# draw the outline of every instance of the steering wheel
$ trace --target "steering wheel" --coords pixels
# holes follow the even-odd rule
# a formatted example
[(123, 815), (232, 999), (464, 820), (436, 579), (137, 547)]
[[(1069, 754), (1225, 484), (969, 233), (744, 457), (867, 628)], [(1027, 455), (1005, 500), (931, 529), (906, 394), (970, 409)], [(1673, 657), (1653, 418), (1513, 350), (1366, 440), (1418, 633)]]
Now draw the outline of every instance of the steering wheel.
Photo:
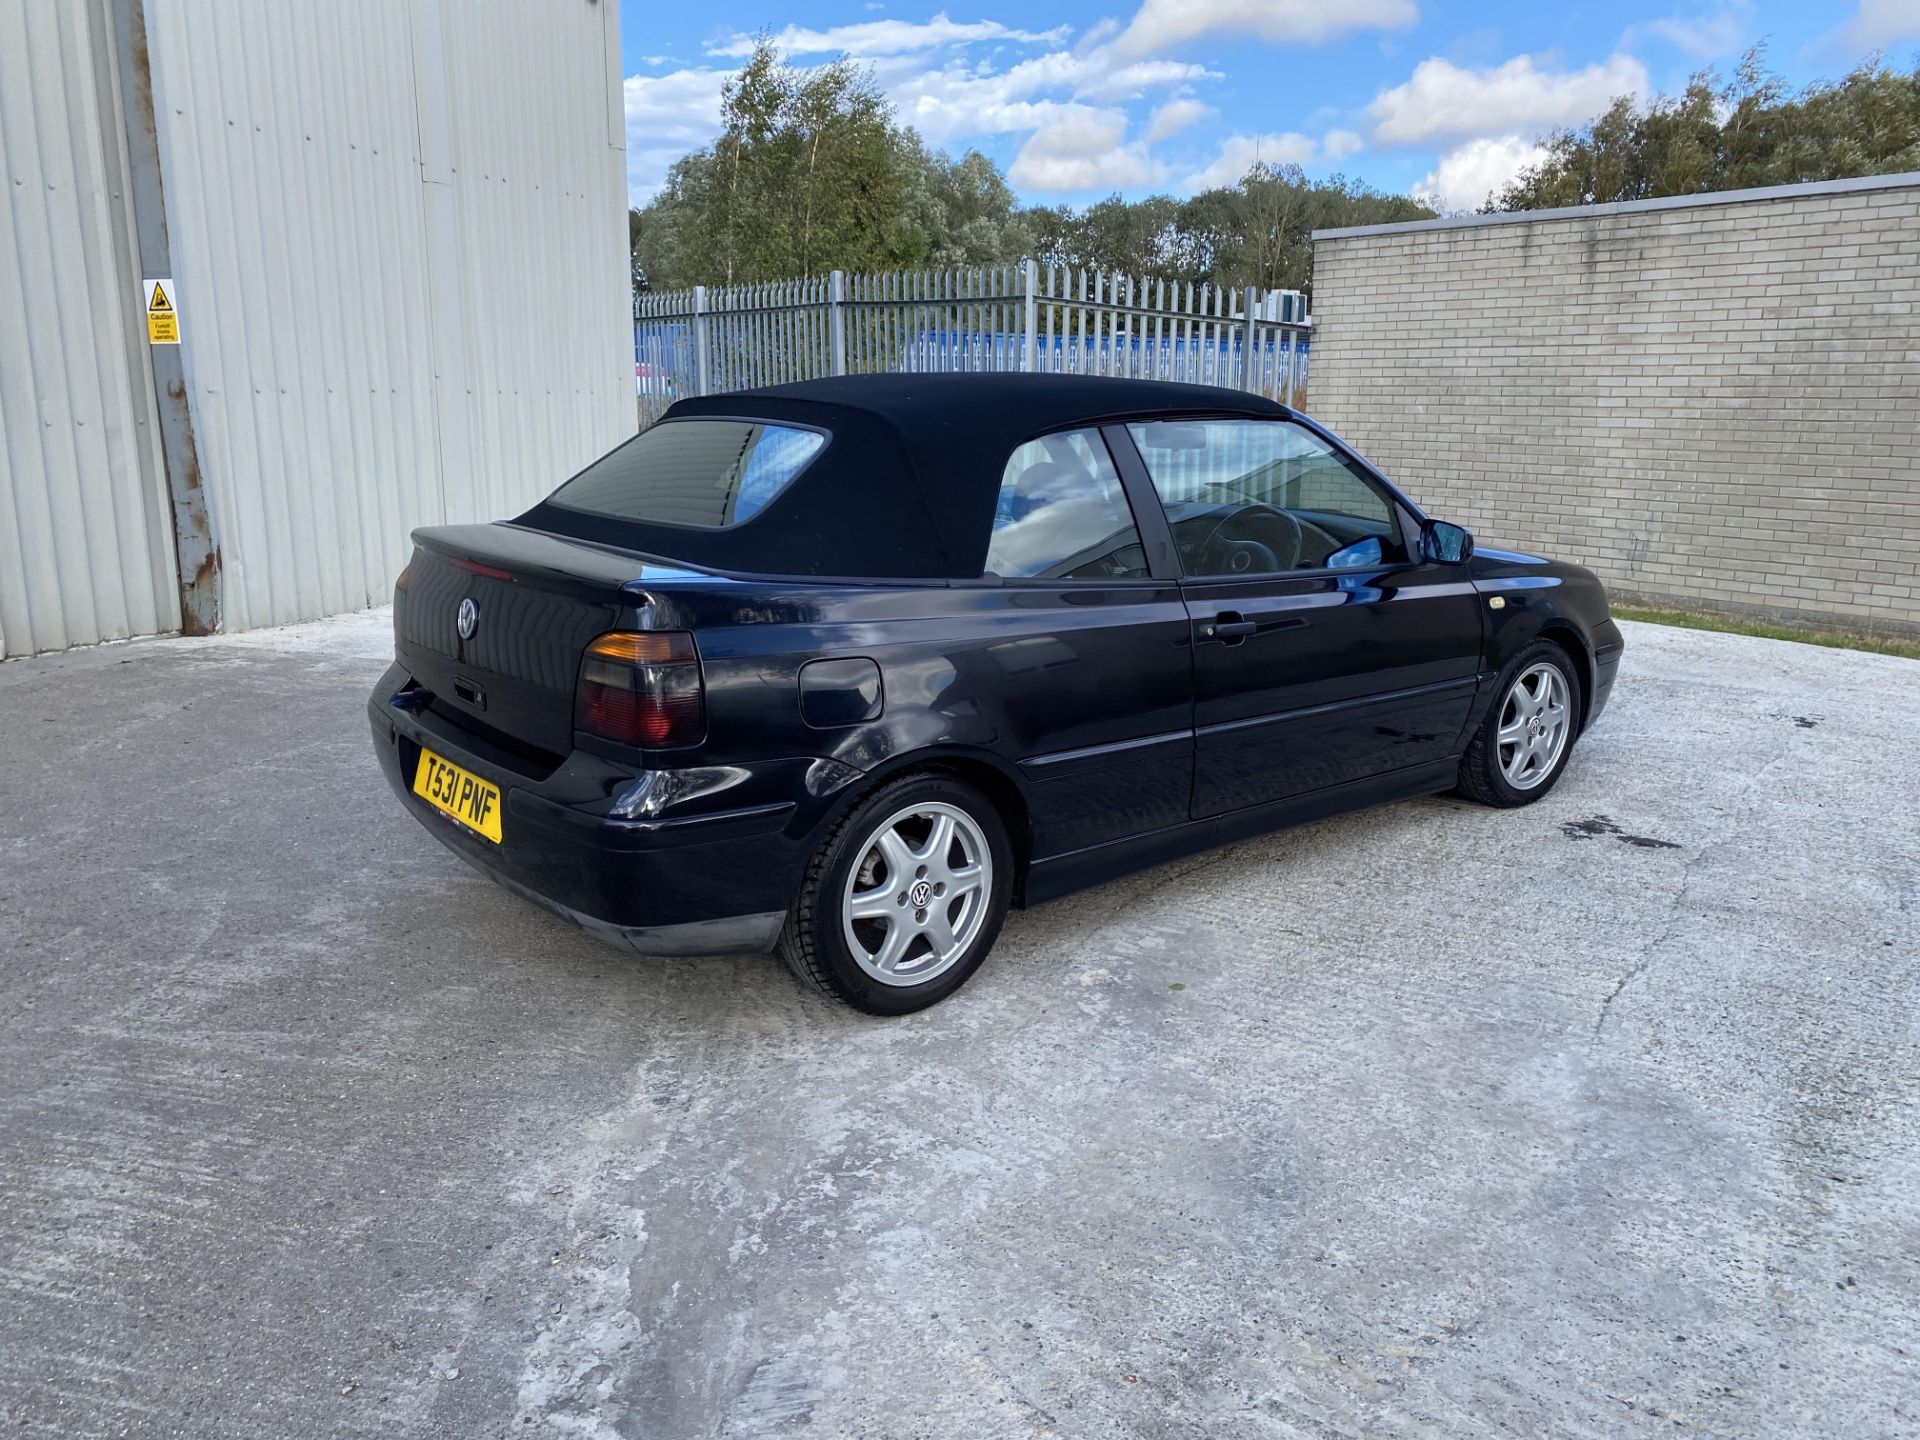
[[(1200, 548), (1201, 559), (1209, 574), (1253, 573), (1255, 561), (1262, 563), (1268, 571), (1290, 570), (1298, 566), (1304, 543), (1303, 531), (1299, 521), (1288, 512), (1263, 503), (1252, 503), (1223, 517), (1207, 534)], [(1289, 554), (1284, 565), (1272, 547), (1260, 539), (1223, 537), (1222, 531), (1253, 516), (1270, 517), (1282, 521), (1289, 531)], [(1216, 557), (1225, 563), (1214, 564)]]

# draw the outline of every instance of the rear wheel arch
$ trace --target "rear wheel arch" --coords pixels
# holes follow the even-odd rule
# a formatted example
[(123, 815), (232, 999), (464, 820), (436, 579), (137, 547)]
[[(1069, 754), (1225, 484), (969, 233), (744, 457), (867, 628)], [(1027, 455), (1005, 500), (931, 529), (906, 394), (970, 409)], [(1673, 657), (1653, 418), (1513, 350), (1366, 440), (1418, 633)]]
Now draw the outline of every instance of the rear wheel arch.
[[(966, 982), (992, 949), (1018, 879), (1012, 839), (999, 808), (975, 780), (986, 771), (958, 769), (951, 763), (912, 763), (911, 756), (868, 784), (853, 785), (820, 837), (782, 926), (777, 949), (795, 975), (828, 996), (872, 1015), (901, 1015), (936, 1003)], [(939, 814), (944, 811), (950, 825), (944, 845), (937, 845)], [(881, 867), (877, 876), (863, 870), (869, 859)]]
[(1020, 777), (1006, 762), (978, 751), (952, 750), (922, 750), (899, 754), (864, 774), (860, 781), (849, 785), (815, 829), (811, 842), (817, 846), (847, 814), (878, 788), (904, 777), (922, 773), (947, 775), (973, 787), (992, 804), (1005, 827), (1014, 852), (1013, 897), (1016, 906), (1023, 902), (1026, 875), (1032, 847), (1031, 809)]
[(998, 766), (978, 757), (963, 755), (929, 763), (918, 768), (946, 772), (979, 790), (994, 806), (1005, 826), (1014, 851), (1014, 877), (1013, 894), (1016, 905), (1023, 901), (1026, 872), (1032, 848), (1032, 825), (1030, 808), (1024, 790), (1016, 778)]

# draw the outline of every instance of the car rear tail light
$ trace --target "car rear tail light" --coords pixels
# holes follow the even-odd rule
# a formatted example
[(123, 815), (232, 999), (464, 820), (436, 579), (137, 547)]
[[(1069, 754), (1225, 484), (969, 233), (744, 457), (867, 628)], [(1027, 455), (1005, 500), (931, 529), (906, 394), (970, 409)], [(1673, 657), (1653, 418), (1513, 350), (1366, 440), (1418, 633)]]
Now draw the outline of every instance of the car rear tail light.
[(590, 643), (583, 657), (576, 694), (575, 728), (621, 744), (647, 748), (677, 747), (698, 743), (705, 734), (704, 688), (694, 637), (685, 632), (611, 632)]

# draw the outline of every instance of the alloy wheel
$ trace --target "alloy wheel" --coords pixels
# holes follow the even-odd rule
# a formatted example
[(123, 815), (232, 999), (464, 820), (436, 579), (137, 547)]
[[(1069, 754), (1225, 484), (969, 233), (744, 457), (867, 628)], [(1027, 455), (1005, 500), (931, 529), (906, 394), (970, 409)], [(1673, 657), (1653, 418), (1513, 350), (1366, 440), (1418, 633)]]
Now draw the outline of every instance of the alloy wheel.
[(981, 827), (963, 808), (940, 802), (926, 802), (897, 811), (871, 832), (849, 874), (841, 905), (845, 939), (857, 964), (870, 978), (891, 986), (913, 986), (935, 978), (961, 959), (986, 922), (993, 883), (991, 851)]
[(1571, 733), (1570, 690), (1565, 675), (1556, 665), (1544, 662), (1529, 667), (1516, 678), (1503, 701), (1496, 737), (1500, 769), (1507, 784), (1519, 791), (1528, 791), (1542, 784), (1553, 772), (1565, 750)]

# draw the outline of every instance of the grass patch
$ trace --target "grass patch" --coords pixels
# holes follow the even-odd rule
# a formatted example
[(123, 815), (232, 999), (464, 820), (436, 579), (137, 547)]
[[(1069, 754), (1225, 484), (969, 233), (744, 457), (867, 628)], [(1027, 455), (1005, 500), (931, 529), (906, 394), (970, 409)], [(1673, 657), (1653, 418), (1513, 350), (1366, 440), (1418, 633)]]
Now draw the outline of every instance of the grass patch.
[(1815, 628), (1805, 628), (1733, 616), (1616, 602), (1609, 607), (1614, 618), (1720, 633), (1730, 633), (1920, 659), (1920, 641), (1897, 637)]

